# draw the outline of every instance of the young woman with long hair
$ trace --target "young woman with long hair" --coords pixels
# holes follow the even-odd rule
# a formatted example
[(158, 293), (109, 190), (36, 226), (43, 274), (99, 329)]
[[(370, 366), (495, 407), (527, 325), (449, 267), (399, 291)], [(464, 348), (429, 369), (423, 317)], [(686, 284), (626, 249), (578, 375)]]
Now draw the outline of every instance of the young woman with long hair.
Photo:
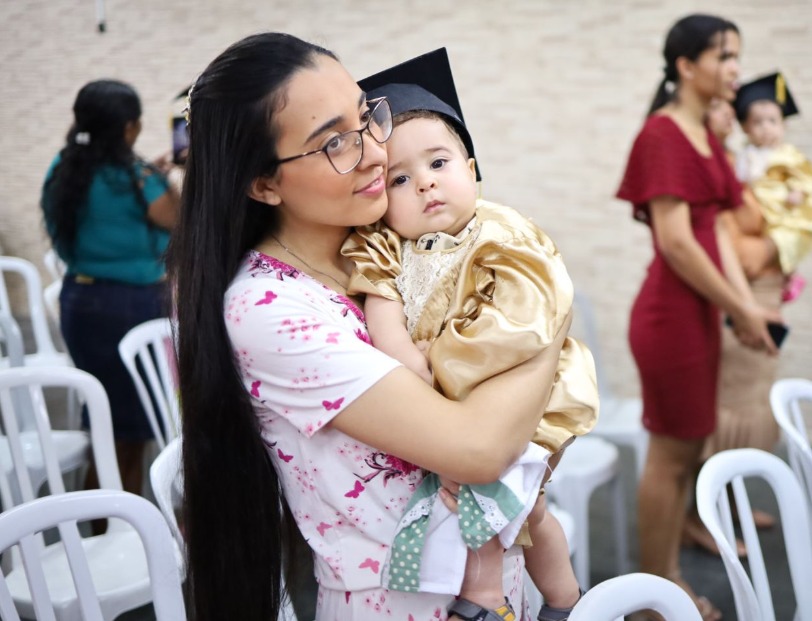
[[(403, 508), (422, 477), (422, 467), (460, 482), (491, 482), (524, 451), (550, 394), (556, 363), (569, 321), (546, 353), (477, 387), (462, 403), (444, 399), (414, 374), (371, 346), (359, 302), (345, 296), (352, 265), (338, 253), (351, 227), (376, 222), (385, 211), (385, 143), (391, 132), (391, 112), (386, 101), (368, 99), (331, 52), (288, 35), (268, 32), (241, 40), (219, 55), (197, 79), (190, 93), (190, 144), (179, 225), (170, 250), (170, 271), (177, 308), (180, 388), (184, 445), (184, 510), (188, 556), (187, 583), (190, 617), (199, 621), (229, 619), (265, 621), (276, 618), (282, 595), (280, 583), (287, 527), (295, 522), (313, 551), (319, 588), (317, 620), (444, 619), (451, 596), (385, 590), (380, 587), (386, 559)], [(474, 571), (505, 571), (505, 591), (516, 609), (522, 611), (521, 552), (485, 546)], [(468, 593), (467, 579), (461, 595), (488, 609), (506, 609), (503, 593)]]

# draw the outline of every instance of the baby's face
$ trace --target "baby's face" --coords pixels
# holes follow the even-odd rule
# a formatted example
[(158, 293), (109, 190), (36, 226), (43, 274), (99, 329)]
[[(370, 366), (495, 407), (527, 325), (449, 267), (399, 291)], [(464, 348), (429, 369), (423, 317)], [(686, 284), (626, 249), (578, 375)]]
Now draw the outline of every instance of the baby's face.
[(714, 98), (711, 102), (707, 115), (707, 120), (711, 131), (720, 141), (724, 142), (733, 131), (735, 115), (734, 109), (730, 103), (723, 99), (719, 98)]
[(747, 118), (744, 123), (743, 128), (752, 143), (759, 147), (773, 147), (778, 146), (782, 143), (784, 135), (784, 126), (781, 108), (774, 102), (766, 100), (754, 102), (750, 105)]
[(415, 240), (425, 233), (442, 232), (452, 235), (459, 233), (475, 214), (477, 192), (474, 160), (466, 158), (458, 140), (441, 120), (416, 118), (397, 126), (387, 144), (388, 158), (388, 170), (386, 180), (388, 207), (383, 221), (404, 238)]

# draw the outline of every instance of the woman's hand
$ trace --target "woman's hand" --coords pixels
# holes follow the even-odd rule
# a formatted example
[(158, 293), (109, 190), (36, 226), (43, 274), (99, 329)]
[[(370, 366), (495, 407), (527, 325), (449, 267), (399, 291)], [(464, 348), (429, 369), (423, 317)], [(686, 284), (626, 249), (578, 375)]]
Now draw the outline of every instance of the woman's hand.
[(771, 337), (767, 328), (767, 322), (783, 323), (780, 312), (767, 309), (754, 304), (746, 304), (739, 312), (732, 316), (734, 333), (743, 345), (756, 349), (765, 349), (769, 355), (777, 355), (777, 348)]

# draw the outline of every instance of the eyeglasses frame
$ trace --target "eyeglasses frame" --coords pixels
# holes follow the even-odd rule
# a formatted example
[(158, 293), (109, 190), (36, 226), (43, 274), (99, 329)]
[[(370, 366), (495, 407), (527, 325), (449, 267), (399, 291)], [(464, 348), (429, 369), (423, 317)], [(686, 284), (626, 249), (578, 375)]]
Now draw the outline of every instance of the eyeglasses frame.
[(275, 164), (281, 164), (319, 153), (324, 153), (327, 159), (336, 172), (341, 175), (348, 174), (357, 168), (363, 158), (364, 150), (363, 134), (365, 131), (379, 144), (384, 144), (391, 137), (392, 129), (385, 140), (379, 141), (372, 133), (369, 128), (374, 116), (375, 111), (385, 101), (390, 108), (390, 118), (392, 115), (390, 106), (386, 96), (377, 98), (366, 101), (367, 105), (375, 103), (369, 110), (370, 115), (368, 120), (362, 128), (341, 133), (336, 136), (347, 136), (355, 133), (359, 134), (361, 141), (360, 155), (356, 163), (349, 169), (345, 171), (339, 171), (333, 161), (327, 153), (327, 146), (300, 154), (275, 160)]

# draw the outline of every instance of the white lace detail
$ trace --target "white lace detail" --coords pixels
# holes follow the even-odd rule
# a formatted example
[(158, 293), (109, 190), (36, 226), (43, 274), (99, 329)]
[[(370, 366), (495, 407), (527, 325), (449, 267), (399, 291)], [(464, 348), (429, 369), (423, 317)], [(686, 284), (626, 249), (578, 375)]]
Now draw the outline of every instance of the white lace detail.
[(420, 500), (403, 515), (396, 531), (399, 532), (413, 523), (418, 520), (429, 515), (437, 498), (437, 494), (435, 493), (427, 497)]
[(408, 240), (404, 241), (402, 248), (402, 273), (396, 277), (395, 284), (403, 300), (405, 313), (407, 320), (407, 330), (413, 335), (423, 309), (427, 301), (441, 280), (465, 255), (471, 244), (477, 238), (478, 228), (473, 233), (468, 235), (468, 239), (455, 248), (439, 252), (423, 251), (415, 251), (414, 242)]
[(509, 521), (499, 507), (497, 502), (493, 499), (478, 493), (472, 488), (471, 492), (484, 514), (484, 518), (488, 523), (494, 532), (499, 533), (508, 525)]

